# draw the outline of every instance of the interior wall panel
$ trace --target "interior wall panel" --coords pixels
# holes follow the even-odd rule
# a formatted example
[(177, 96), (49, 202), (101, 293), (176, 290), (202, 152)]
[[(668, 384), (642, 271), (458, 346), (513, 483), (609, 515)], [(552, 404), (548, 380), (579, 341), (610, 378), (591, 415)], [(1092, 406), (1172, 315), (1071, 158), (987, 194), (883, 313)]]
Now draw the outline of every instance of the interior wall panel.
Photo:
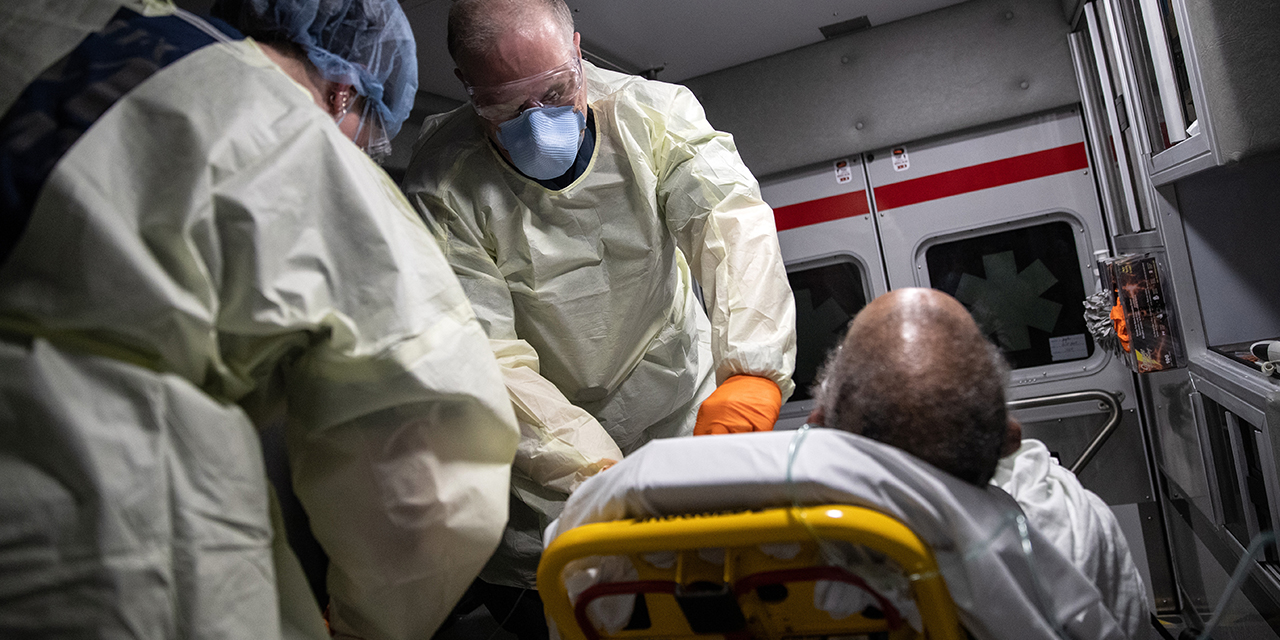
[(685, 81), (701, 100), (714, 127), (733, 133), (744, 161), (759, 177), (874, 149), (1052, 109), (1080, 101), (1067, 40), (1068, 26), (1058, 0), (972, 0), (922, 15), (857, 32)]

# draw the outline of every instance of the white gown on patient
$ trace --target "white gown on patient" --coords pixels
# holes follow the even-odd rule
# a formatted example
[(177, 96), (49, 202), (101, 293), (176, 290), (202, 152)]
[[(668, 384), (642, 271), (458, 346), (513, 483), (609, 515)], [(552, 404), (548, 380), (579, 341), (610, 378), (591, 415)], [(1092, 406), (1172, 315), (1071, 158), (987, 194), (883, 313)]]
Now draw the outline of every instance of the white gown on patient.
[(976, 487), (940, 471), (898, 449), (852, 434), (826, 429), (810, 429), (795, 453), (788, 485), (788, 448), (797, 436), (793, 431), (653, 441), (608, 471), (585, 482), (569, 500), (560, 518), (548, 528), (544, 539), (548, 545), (561, 532), (586, 523), (665, 514), (711, 512), (734, 508), (754, 509), (793, 504), (843, 503), (875, 508), (902, 521), (933, 548), (964, 626), (977, 639), (1127, 638), (1098, 589), (1041, 533), (1032, 527), (1024, 540), (1017, 532), (1018, 505), (997, 487)]
[(1074, 474), (1051, 459), (1048, 449), (1038, 440), (1026, 439), (1016, 453), (1001, 460), (991, 483), (1006, 491), (1016, 499), (1032, 525), (1089, 578), (1101, 593), (1104, 603), (1131, 637), (1146, 637), (1151, 628), (1145, 587), (1131, 556), (1126, 540), (1112, 511), (1097, 495), (1084, 488)]

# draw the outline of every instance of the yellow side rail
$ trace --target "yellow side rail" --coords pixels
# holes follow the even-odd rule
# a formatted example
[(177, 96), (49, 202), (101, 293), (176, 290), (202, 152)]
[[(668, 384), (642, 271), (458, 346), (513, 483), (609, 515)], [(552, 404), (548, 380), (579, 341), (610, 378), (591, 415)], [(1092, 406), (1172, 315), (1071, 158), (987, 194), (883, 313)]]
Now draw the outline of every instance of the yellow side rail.
[[(776, 508), (762, 511), (615, 521), (585, 525), (563, 533), (544, 551), (538, 571), (538, 587), (546, 610), (555, 622), (563, 639), (588, 640), (602, 636), (597, 630), (580, 628), (585, 616), (571, 603), (562, 579), (565, 568), (572, 561), (593, 556), (628, 556), (640, 572), (642, 581), (631, 584), (653, 586), (659, 578), (668, 584), (685, 585), (697, 579), (721, 582), (731, 591), (733, 583), (762, 568), (774, 560), (758, 553), (759, 545), (804, 543), (816, 548), (815, 539), (842, 541), (876, 550), (895, 562), (909, 578), (912, 593), (922, 618), (925, 636), (933, 640), (959, 640), (963, 638), (955, 608), (931, 550), (900, 521), (874, 510), (846, 505), (827, 505), (798, 508)], [(741, 632), (717, 634), (727, 638), (770, 637), (774, 632), (792, 637), (806, 636), (805, 626), (785, 617), (769, 619), (769, 612), (778, 609), (774, 604), (748, 600), (756, 596), (738, 594), (749, 625)], [(726, 561), (718, 574), (697, 578), (696, 553), (701, 549), (726, 549)], [(792, 601), (810, 605), (808, 616), (825, 624), (812, 634), (839, 633), (829, 615), (811, 607), (812, 597), (791, 597)], [(641, 560), (642, 555), (674, 551), (679, 561), (664, 573)], [(858, 615), (850, 624), (856, 633), (887, 630), (882, 620), (867, 620)], [(656, 618), (681, 618), (680, 610), (670, 606), (650, 606)], [(667, 637), (704, 637), (680, 622), (680, 634), (667, 629), (656, 635)], [(643, 631), (622, 631), (610, 636), (620, 638), (656, 637)], [(919, 637), (909, 627), (890, 634), (894, 638)], [(796, 561), (821, 565), (816, 552)], [(797, 594), (811, 595), (811, 585), (798, 587)], [(782, 562), (786, 569), (798, 564)], [(879, 628), (866, 627), (874, 622)]]

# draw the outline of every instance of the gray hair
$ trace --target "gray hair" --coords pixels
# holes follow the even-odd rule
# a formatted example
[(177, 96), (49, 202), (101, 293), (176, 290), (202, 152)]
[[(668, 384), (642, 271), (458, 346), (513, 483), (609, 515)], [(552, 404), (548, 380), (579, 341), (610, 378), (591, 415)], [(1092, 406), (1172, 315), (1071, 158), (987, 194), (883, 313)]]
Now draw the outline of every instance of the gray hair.
[(455, 63), (461, 68), (468, 62), (484, 56), (496, 47), (496, 43), (503, 34), (513, 28), (530, 23), (540, 17), (550, 16), (561, 29), (567, 45), (571, 45), (575, 29), (571, 11), (563, 0), (455, 0), (451, 6), (448, 19), (447, 40), (448, 50)]
[[(967, 482), (983, 487), (993, 476), (1007, 430), (1005, 391), (1010, 369), (1000, 351), (983, 336), (972, 322), (959, 323), (953, 318), (915, 310), (891, 312), (885, 322), (853, 324), (841, 348), (830, 355), (815, 397), (823, 410), (825, 426), (859, 434), (903, 450)], [(901, 339), (904, 324), (911, 324), (925, 338), (926, 346)]]

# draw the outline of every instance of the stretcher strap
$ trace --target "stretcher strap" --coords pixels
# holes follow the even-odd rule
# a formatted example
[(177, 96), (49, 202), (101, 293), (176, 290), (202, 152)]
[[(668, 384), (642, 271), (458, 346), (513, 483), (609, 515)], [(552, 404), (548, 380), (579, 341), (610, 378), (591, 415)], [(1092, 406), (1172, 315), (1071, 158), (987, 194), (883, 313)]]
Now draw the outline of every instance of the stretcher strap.
[(600, 598), (615, 595), (621, 595), (651, 593), (660, 593), (675, 594), (677, 583), (673, 581), (650, 580), (648, 581), (638, 581), (596, 584), (583, 591), (578, 598), (575, 608), (575, 618), (579, 627), (588, 640), (599, 640), (599, 633), (587, 615), (587, 608), (590, 603)]
[[(760, 572), (746, 576), (736, 581), (734, 585), (734, 595), (740, 597), (761, 586), (786, 583), (828, 581), (852, 584), (872, 596), (883, 613), (890, 632), (899, 629), (903, 623), (901, 615), (895, 606), (858, 576), (840, 567), (822, 566)], [(678, 585), (675, 581), (649, 580), (596, 584), (586, 589), (579, 595), (575, 607), (575, 620), (588, 640), (599, 640), (600, 634), (588, 617), (587, 607), (598, 598), (619, 595), (631, 595), (649, 593), (663, 593), (675, 595)]]
[(773, 584), (824, 581), (841, 582), (854, 585), (874, 598), (884, 615), (890, 631), (894, 631), (902, 626), (901, 613), (881, 594), (870, 586), (860, 577), (840, 567), (830, 566), (820, 566), (760, 572), (739, 579), (735, 584), (735, 594), (741, 596), (761, 586)]

